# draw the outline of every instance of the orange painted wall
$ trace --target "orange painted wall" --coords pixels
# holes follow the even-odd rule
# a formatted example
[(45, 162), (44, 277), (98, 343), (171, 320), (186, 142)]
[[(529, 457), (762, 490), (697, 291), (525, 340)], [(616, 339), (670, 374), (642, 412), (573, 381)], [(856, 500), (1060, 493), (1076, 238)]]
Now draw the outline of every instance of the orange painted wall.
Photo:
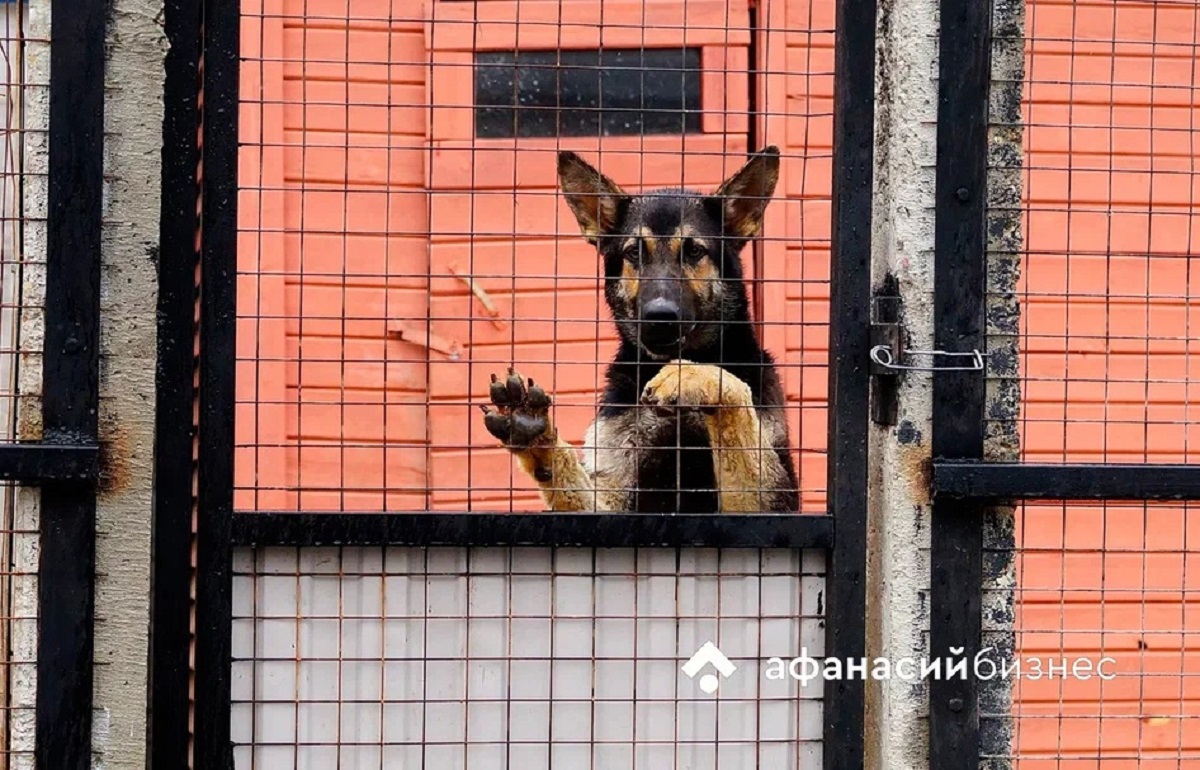
[[(1194, 90), (1200, 10), (1193, 3), (1033, 0), (1027, 4), (1025, 225), (1028, 254), (1022, 267), (1022, 440), (1025, 459), (1041, 462), (1196, 462), (1200, 425), (1196, 417), (1199, 360), (1190, 347), (1200, 318), (1200, 274), (1196, 158), (1200, 95)], [(1200, 512), (1180, 506), (1102, 506), (1031, 504), (1018, 511), (1019, 648), (1024, 656), (1116, 659), (1117, 680), (1022, 680), (1017, 691), (1017, 746), (1024, 768), (1200, 767), (1200, 706)]]
[(383, 0), (307, 3), (302, 0), (254, 0), (262, 5), (243, 7), (240, 196), (237, 464), (237, 508), (254, 510), (420, 510), (425, 506), (428, 378), (424, 351), (388, 340), (388, 318), (425, 318), (428, 313), (426, 155), (426, 63), (423, 22), (407, 2)]

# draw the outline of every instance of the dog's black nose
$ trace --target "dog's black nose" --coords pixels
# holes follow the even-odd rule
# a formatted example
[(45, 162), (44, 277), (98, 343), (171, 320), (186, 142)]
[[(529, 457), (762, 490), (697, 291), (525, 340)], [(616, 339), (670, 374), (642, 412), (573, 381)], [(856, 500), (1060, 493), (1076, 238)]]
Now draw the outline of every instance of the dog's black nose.
[(676, 323), (680, 322), (680, 309), (677, 304), (669, 300), (661, 298), (657, 298), (647, 302), (642, 311), (642, 320), (649, 324)]

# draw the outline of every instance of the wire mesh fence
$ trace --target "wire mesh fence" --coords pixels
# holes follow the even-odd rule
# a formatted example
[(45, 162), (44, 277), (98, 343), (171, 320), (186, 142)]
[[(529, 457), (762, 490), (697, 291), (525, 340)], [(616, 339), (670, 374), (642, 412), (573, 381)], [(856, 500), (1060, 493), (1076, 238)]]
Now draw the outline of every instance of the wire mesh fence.
[[(1019, 363), (1021, 460), (1046, 463), (1194, 463), (1197, 433), (1193, 350), (1195, 298), (1197, 49), (1200, 9), (1192, 2), (1129, 3), (1100, 0), (1070, 4), (1030, 0), (1026, 4), (1021, 222)], [(1187, 504), (1029, 502), (1015, 509), (1015, 652), (1018, 660), (1107, 662), (1105, 674), (1038, 676), (1027, 668), (1013, 691), (1011, 756), (1020, 767), (1188, 767), (1200, 761), (1200, 747), (1188, 726), (1197, 717), (1197, 576), (1195, 507)]]
[[(1195, 506), (1182, 504), (1063, 504), (1029, 503), (1017, 511), (1021, 534), (1016, 562), (1020, 579), (1015, 634), (1025, 675), (1016, 681), (1013, 714), (1016, 735), (1013, 750), (1023, 768), (1073, 762), (1098, 767), (1188, 767), (1200, 758), (1200, 745), (1190, 726), (1200, 714), (1200, 657), (1197, 653), (1197, 517)], [(1024, 661), (1042, 659), (1042, 677)], [(1049, 660), (1059, 671), (1050, 678)]]
[[(759, 662), (772, 655), (791, 656), (798, 641), (818, 657), (824, 646), (822, 607), (824, 555), (814, 551), (739, 549), (547, 549), (276, 548), (239, 551), (235, 566), (234, 675), (235, 759), (239, 768), (556, 767), (588, 768), (735, 767), (809, 768), (820, 766), (822, 711), (820, 683), (759, 677)], [(739, 668), (710, 696), (679, 674), (679, 662), (710, 640)]]
[[(3, 121), (3, 149), (0, 158), (0, 442), (42, 439), (39, 399), (41, 384), (41, 335), (44, 294), (47, 185), (48, 19), (32, 13), (26, 3), (0, 4), (0, 75), (3, 87), (0, 117)], [(38, 614), (37, 607), (38, 531), (37, 490), (4, 482), (0, 486), (0, 768), (33, 767)]]
[(1197, 92), (1196, 55), (1199, 10), (1193, 2), (1091, 2), (1068, 6), (1032, 1), (1027, 6), (1028, 50), (1025, 109), (1026, 195), (1024, 213), (1027, 247), (1022, 273), (1023, 450), (1027, 459), (1048, 462), (1193, 462), (1196, 443), (1194, 352), (1197, 218), (1196, 119)]
[[(420, 8), (400, 2), (305, 3), (243, 3), (240, 115), (237, 508), (243, 511), (503, 511), (544, 509), (537, 473), (490, 430), (480, 407), (515, 415), (520, 409), (490, 397), (491, 374), (505, 378), (510, 367), (546, 391), (551, 426), (535, 438), (582, 448), (591, 422), (637, 405), (650, 378), (670, 358), (737, 365), (757, 404), (773, 404), (736, 461), (756, 471), (744, 487), (787, 491), (779, 509), (824, 512), (833, 68), (833, 4), (803, 1), (679, 0), (617, 3), (514, 0), (474, 3), (438, 0)], [(597, 462), (629, 463), (630, 451), (706, 443), (698, 423), (682, 419), (621, 446), (600, 430)], [(591, 201), (600, 178), (559, 166), (562, 152), (572, 152), (636, 201), (617, 221), (591, 220), (569, 201)], [(648, 190), (686, 187), (710, 196), (760, 149), (778, 147), (778, 172), (761, 171), (723, 189), (726, 208), (661, 196), (638, 200)], [(713, 493), (712, 472), (693, 477), (683, 458), (671, 485)], [(647, 479), (610, 481), (621, 490), (652, 488)], [(738, 403), (733, 382), (707, 400)], [(657, 298), (668, 302), (664, 315), (647, 306)], [(760, 346), (774, 356), (774, 364), (754, 355)], [(625, 244), (642, 227), (652, 237)]]

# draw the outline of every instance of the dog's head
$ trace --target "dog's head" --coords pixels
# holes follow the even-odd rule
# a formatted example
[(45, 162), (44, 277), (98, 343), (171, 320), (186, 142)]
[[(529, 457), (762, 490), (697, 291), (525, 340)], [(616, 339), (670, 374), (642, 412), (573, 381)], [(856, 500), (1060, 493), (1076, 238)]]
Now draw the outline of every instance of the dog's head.
[(623, 338), (656, 359), (666, 359), (717, 341), (723, 323), (745, 306), (740, 254), (746, 243), (761, 231), (764, 212), (778, 180), (779, 152), (771, 145), (755, 156), (710, 195), (687, 190), (659, 190), (631, 196), (573, 152), (560, 152), (558, 159), (559, 182), (586, 240), (596, 246), (602, 258), (606, 279), (606, 297)]

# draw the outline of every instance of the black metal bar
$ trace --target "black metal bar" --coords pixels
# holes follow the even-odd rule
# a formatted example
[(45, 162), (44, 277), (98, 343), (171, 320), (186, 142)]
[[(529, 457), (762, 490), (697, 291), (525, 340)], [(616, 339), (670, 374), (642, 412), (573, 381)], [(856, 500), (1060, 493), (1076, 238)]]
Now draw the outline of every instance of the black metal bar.
[(938, 460), (933, 464), (933, 483), (935, 494), (948, 498), (998, 502), (1025, 499), (1052, 500), (1200, 500), (1200, 465), (1110, 464), (1037, 464)]
[(165, 58), (164, 107), (159, 260), (158, 349), (152, 538), (151, 632), (148, 749), (151, 769), (188, 767), (189, 714), (193, 450), (194, 348), (197, 250), (196, 246), (198, 182), (197, 176), (199, 111), (200, 0), (167, 0), (164, 9), (164, 26), (169, 45)]
[[(984, 349), (985, 241), (991, 4), (974, 0), (940, 0), (939, 87), (935, 204), (935, 257), (934, 338), (937, 349), (957, 352)], [(982, 543), (982, 506), (978, 502), (937, 498), (932, 508), (930, 657), (972, 659), (981, 645)], [(929, 686), (930, 768), (974, 768), (979, 764), (979, 718), (977, 681), (968, 673), (966, 678), (931, 678)], [(935, 458), (976, 459), (982, 458), (985, 393), (984, 373), (971, 371), (939, 371), (934, 374), (932, 447)]]
[(99, 448), (95, 444), (83, 445), (76, 444), (64, 445), (37, 443), (16, 443), (12, 444), (0, 444), (0, 480), (21, 482), (29, 484), (50, 481), (95, 481), (99, 474)]
[[(46, 281), (42, 395), (44, 440), (94, 449), (97, 443), (99, 390), (99, 324), (103, 163), (103, 125), (104, 47), (107, 4), (93, 0), (52, 0), (50, 65)], [(93, 676), (96, 484), (79, 480), (46, 485), (41, 491), (38, 585), (38, 619), (35, 766), (41, 770), (84, 770), (91, 767)]]
[(833, 517), (818, 515), (775, 514), (699, 515), (517, 513), (509, 514), (407, 512), (376, 514), (310, 513), (240, 513), (234, 516), (233, 537), (235, 545), (274, 546), (363, 545), (450, 546), (629, 547), (689, 547), (828, 548), (835, 542)]
[[(869, 424), (869, 336), (871, 224), (874, 132), (876, 0), (837, 0), (836, 15), (833, 174), (830, 325), (828, 506), (838, 532), (826, 571), (826, 654), (842, 660), (866, 656), (867, 433)], [(865, 688), (862, 678), (827, 680), (824, 693), (824, 767), (828, 770), (861, 770), (864, 759)]]
[(202, 234), (201, 243), (198, 453), (196, 556), (194, 758), (196, 770), (225, 770), (232, 767), (231, 725), (232, 543), (236, 330), (238, 97), (240, 12), (238, 0), (207, 0), (203, 3), (202, 108), (201, 120)]

